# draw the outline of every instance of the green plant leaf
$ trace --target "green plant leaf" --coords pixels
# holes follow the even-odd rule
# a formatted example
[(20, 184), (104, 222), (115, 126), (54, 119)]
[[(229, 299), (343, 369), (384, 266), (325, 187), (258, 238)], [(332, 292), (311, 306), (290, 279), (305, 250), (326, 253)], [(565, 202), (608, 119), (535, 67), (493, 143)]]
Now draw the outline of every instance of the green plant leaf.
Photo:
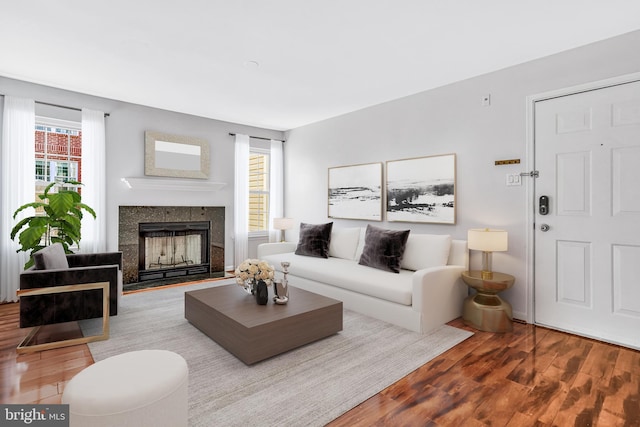
[(43, 207), (46, 205), (44, 203), (40, 202), (35, 202), (31, 203), (28, 203), (20, 207), (15, 211), (13, 215), (13, 219), (15, 219), (18, 213), (26, 209), (31, 208), (37, 209), (38, 208)]
[(75, 242), (69, 236), (65, 236), (63, 237), (52, 237), (52, 244), (54, 243), (58, 243), (62, 244), (63, 248), (64, 248), (66, 253), (73, 253), (69, 248), (69, 246), (73, 244)]
[(80, 220), (82, 219), (83, 215), (82, 211), (79, 209), (77, 205), (73, 205), (75, 206), (71, 208), (68, 213), (68, 216), (72, 216), (79, 219)]
[(68, 192), (59, 193), (50, 195), (49, 200), (49, 205), (52, 209), (56, 218), (59, 218), (67, 214), (67, 213), (75, 204), (73, 196)]
[[(31, 255), (29, 259), (26, 264), (25, 262), (24, 269), (25, 270), (26, 270), (32, 266), (34, 265), (34, 261), (32, 256)], [(33, 251), (32, 252), (33, 254)]]
[[(20, 242), (27, 241), (32, 241), (35, 237), (35, 231), (31, 232), (27, 232), (27, 230), (31, 229), (40, 231), (44, 227), (45, 232), (49, 225), (49, 220), (47, 217), (37, 216), (31, 216), (23, 219), (17, 223), (14, 227), (11, 232), (11, 239), (14, 240), (16, 235), (20, 229), (24, 228), (25, 225), (28, 225), (28, 228), (21, 232), (19, 239)], [(23, 237), (21, 235), (26, 232), (28, 233)]]
[(48, 204), (44, 204), (43, 207), (45, 216), (52, 218), (55, 218), (56, 215), (54, 211)]
[(79, 243), (80, 237), (80, 221), (74, 218), (70, 217), (68, 220), (64, 220), (60, 221), (60, 227), (57, 229), (63, 233), (57, 237), (65, 238), (63, 237), (66, 236)]
[(56, 185), (56, 182), (52, 182), (45, 188), (42, 196), (44, 196), (41, 198), (48, 198), (48, 195), (49, 191), (52, 187)]
[(16, 235), (21, 228), (27, 224), (31, 222), (29, 221), (34, 217), (29, 217), (21, 220), (12, 228), (10, 236), (11, 239), (14, 240)]
[(27, 251), (35, 246), (40, 244), (43, 236), (47, 231), (47, 225), (35, 226), (31, 225), (31, 226), (25, 229), (20, 233), (19, 238), (19, 242), (22, 246), (22, 250)]
[[(81, 202), (81, 196), (76, 189), (71, 189), (63, 186), (56, 192), (50, 192), (58, 183), (50, 183), (45, 189), (43, 194), (37, 195), (41, 202), (28, 203), (20, 207), (14, 214), (14, 220), (20, 211), (30, 208), (37, 209), (41, 208), (44, 212), (40, 214), (19, 220), (17, 224), (12, 228), (11, 237), (14, 241), (17, 235), (21, 246), (18, 252), (23, 251), (33, 253), (52, 243), (61, 243), (67, 253), (74, 253), (68, 248), (74, 244), (80, 244), (81, 234), (81, 221), (83, 217), (83, 211), (89, 212), (96, 219), (96, 213), (92, 208)], [(25, 266), (27, 268), (34, 264), (31, 257)], [(66, 184), (75, 185), (83, 185), (76, 181), (71, 181)]]
[(87, 205), (83, 203), (79, 203), (77, 206), (82, 209), (83, 209), (92, 215), (94, 219), (98, 216), (96, 214), (95, 212), (92, 208)]

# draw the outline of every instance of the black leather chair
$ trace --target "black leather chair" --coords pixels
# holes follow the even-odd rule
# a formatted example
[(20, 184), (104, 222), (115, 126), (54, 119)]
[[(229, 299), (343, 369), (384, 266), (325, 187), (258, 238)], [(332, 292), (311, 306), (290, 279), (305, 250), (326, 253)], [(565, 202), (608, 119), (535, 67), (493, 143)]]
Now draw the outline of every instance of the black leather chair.
[[(20, 292), (31, 289), (105, 282), (109, 282), (109, 316), (116, 315), (118, 310), (118, 300), (122, 290), (122, 252), (87, 254), (65, 254), (61, 244), (54, 244), (43, 249), (33, 255), (35, 265), (20, 274)], [(20, 296), (20, 328), (103, 317), (103, 297), (101, 289), (92, 289), (69, 292), (30, 296)]]

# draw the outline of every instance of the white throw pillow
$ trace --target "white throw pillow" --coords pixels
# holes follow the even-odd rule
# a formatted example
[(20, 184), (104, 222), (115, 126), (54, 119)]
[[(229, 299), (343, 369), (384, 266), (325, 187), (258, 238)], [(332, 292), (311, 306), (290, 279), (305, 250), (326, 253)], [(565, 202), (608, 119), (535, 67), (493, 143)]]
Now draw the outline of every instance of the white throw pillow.
[(329, 249), (329, 256), (343, 259), (354, 260), (360, 237), (360, 228), (333, 228), (331, 235)]
[(408, 238), (404, 255), (401, 264), (401, 268), (415, 271), (428, 268), (447, 265), (448, 258), (451, 245), (451, 235), (415, 234), (411, 233)]

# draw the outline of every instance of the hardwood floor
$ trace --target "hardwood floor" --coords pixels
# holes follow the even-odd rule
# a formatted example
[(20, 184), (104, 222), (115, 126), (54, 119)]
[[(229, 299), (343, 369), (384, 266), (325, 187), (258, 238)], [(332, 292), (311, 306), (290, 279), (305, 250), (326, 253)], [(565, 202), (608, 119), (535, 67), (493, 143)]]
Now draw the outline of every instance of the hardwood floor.
[[(476, 331), (467, 327), (458, 319), (450, 325), (475, 331), (474, 336), (425, 365), (332, 422), (328, 426), (505, 426), (640, 426), (640, 352), (543, 328), (516, 323), (512, 333), (498, 334)], [(77, 373), (94, 362), (88, 348), (83, 345), (18, 356), (14, 349), (29, 330), (18, 329), (18, 304), (1, 304), (0, 309), (0, 370), (1, 374), (0, 403), (59, 403), (65, 384)]]
[(27, 334), (31, 328), (22, 329), (18, 328), (18, 303), (0, 304), (0, 370), (1, 374), (0, 393), (0, 403), (46, 403), (51, 404), (60, 403), (61, 395), (65, 384), (75, 375), (86, 367), (94, 363), (93, 359), (86, 344), (28, 354), (19, 355), (15, 352), (17, 346)]

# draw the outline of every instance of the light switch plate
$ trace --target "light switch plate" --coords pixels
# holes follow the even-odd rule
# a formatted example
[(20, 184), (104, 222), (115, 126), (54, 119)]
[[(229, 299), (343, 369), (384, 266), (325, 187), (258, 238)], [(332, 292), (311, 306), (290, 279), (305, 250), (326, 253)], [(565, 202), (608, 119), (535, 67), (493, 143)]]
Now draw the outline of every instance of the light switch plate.
[(515, 174), (506, 174), (506, 185), (509, 186), (521, 186), (522, 180), (521, 182), (521, 177), (519, 173)]

